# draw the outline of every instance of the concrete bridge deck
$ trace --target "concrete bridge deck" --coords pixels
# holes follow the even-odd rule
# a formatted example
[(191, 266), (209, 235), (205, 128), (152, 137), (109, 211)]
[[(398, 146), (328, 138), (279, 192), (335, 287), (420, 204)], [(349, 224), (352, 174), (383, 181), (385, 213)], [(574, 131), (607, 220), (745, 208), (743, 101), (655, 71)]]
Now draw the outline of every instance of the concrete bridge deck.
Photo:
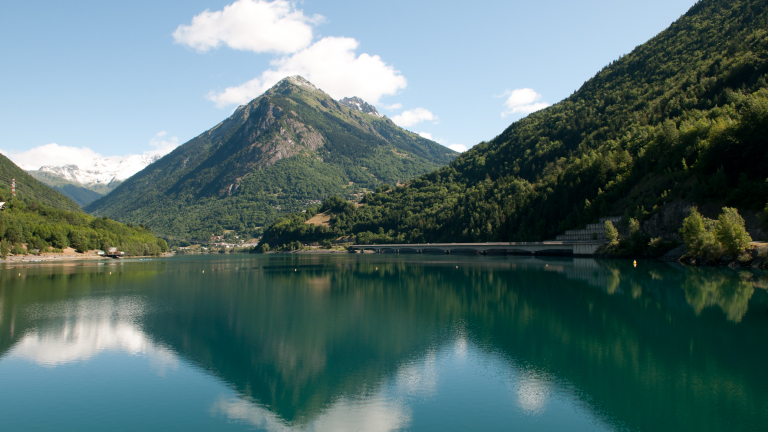
[(573, 255), (578, 256), (593, 255), (600, 246), (604, 245), (605, 241), (587, 241), (579, 242), (557, 241), (546, 241), (542, 242), (504, 242), (470, 243), (395, 244), (361, 245), (350, 245), (349, 250), (355, 252), (373, 251), (377, 253), (442, 253), (446, 254), (455, 253), (496, 254), (531, 255)]

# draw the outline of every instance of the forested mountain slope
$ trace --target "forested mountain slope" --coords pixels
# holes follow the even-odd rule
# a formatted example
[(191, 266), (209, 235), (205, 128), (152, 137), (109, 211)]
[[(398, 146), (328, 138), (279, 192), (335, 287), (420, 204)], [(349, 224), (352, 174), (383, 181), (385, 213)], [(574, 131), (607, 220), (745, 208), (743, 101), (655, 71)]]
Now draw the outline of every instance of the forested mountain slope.
[(374, 189), (381, 183), (397, 184), (449, 163), (457, 153), (398, 127), (387, 118), (365, 114), (342, 105), (304, 79), (298, 76), (284, 79), (263, 95), (240, 107), (225, 121), (183, 145), (127, 180), (111, 193), (86, 207), (86, 211), (128, 222), (143, 223), (168, 236), (205, 240), (224, 229), (232, 229), (247, 235), (282, 214), (304, 208), (312, 202), (336, 195), (352, 198)]
[(64, 210), (76, 211), (80, 210), (79, 206), (72, 200), (37, 180), (25, 171), (16, 165), (4, 155), (0, 155), (0, 187), (5, 187), (8, 193), (0, 197), (0, 201), (6, 201), (10, 199), (12, 182), (15, 178), (17, 196), (21, 199), (31, 199), (51, 207)]
[(698, 203), (714, 202), (746, 209), (762, 209), (768, 199), (768, 22), (767, 0), (702, 0), (666, 30), (606, 67), (564, 101), (517, 121), (490, 142), (480, 143), (446, 167), (422, 176), (405, 187), (366, 196), (364, 207), (337, 215), (329, 232), (311, 232), (296, 222), (301, 216), (279, 221), (265, 239), (274, 243), (300, 238), (358, 234), (358, 241), (393, 242), (527, 240), (551, 239), (559, 232), (596, 220), (599, 216), (618, 215), (646, 218), (664, 203), (681, 199)]
[[(24, 253), (24, 247), (43, 251), (71, 247), (79, 251), (117, 247), (122, 251), (134, 255), (155, 255), (168, 251), (166, 242), (156, 237), (144, 227), (132, 227), (107, 219), (96, 218), (82, 212), (74, 202), (33, 178), (5, 157), (0, 155), (0, 201), (5, 202), (5, 207), (0, 213), (0, 255), (4, 256), (10, 252), (16, 254)], [(16, 196), (12, 195), (10, 180), (16, 178)]]

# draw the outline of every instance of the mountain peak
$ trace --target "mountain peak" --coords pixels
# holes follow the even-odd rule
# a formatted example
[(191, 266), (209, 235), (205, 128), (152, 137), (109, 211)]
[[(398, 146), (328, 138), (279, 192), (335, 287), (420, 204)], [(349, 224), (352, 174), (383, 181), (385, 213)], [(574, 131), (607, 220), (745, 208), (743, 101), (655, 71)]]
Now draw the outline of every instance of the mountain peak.
[(351, 98), (347, 97), (340, 100), (339, 103), (351, 109), (365, 113), (377, 117), (383, 117), (376, 109), (373, 105), (369, 104), (360, 98), (355, 96)]
[(320, 91), (320, 89), (318, 88), (309, 81), (303, 77), (299, 75), (295, 75), (284, 78), (274, 85), (272, 88), (273, 89), (279, 88), (287, 84), (307, 88), (307, 89)]

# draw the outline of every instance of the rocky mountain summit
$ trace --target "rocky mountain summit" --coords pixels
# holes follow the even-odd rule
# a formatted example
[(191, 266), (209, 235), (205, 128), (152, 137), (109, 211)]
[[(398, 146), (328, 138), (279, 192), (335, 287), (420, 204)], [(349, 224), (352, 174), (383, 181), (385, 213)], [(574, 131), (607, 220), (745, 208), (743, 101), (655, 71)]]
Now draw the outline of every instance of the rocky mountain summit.
[(336, 195), (354, 200), (384, 183), (398, 184), (450, 162), (457, 155), (452, 150), (400, 128), (359, 98), (351, 98), (357, 105), (351, 108), (335, 100), (301, 76), (286, 77), (260, 96), (236, 109), (229, 118), (189, 141), (127, 180), (108, 195), (90, 204), (86, 211), (128, 222), (146, 224), (159, 233), (180, 238), (206, 239), (223, 230), (235, 230), (243, 235), (256, 234), (260, 228), (281, 214), (306, 208), (306, 203)]
[(365, 113), (377, 117), (384, 117), (376, 109), (373, 105), (369, 104), (360, 98), (358, 97), (353, 97), (351, 98), (347, 97), (340, 100), (339, 103), (351, 109)]

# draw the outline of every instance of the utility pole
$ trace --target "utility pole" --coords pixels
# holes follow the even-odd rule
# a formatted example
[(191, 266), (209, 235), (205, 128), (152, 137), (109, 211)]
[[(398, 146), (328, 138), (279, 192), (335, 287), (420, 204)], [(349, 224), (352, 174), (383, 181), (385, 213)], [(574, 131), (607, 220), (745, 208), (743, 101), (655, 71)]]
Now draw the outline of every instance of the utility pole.
[(15, 197), (16, 195), (16, 187), (15, 178), (13, 178), (12, 181), (12, 196)]

